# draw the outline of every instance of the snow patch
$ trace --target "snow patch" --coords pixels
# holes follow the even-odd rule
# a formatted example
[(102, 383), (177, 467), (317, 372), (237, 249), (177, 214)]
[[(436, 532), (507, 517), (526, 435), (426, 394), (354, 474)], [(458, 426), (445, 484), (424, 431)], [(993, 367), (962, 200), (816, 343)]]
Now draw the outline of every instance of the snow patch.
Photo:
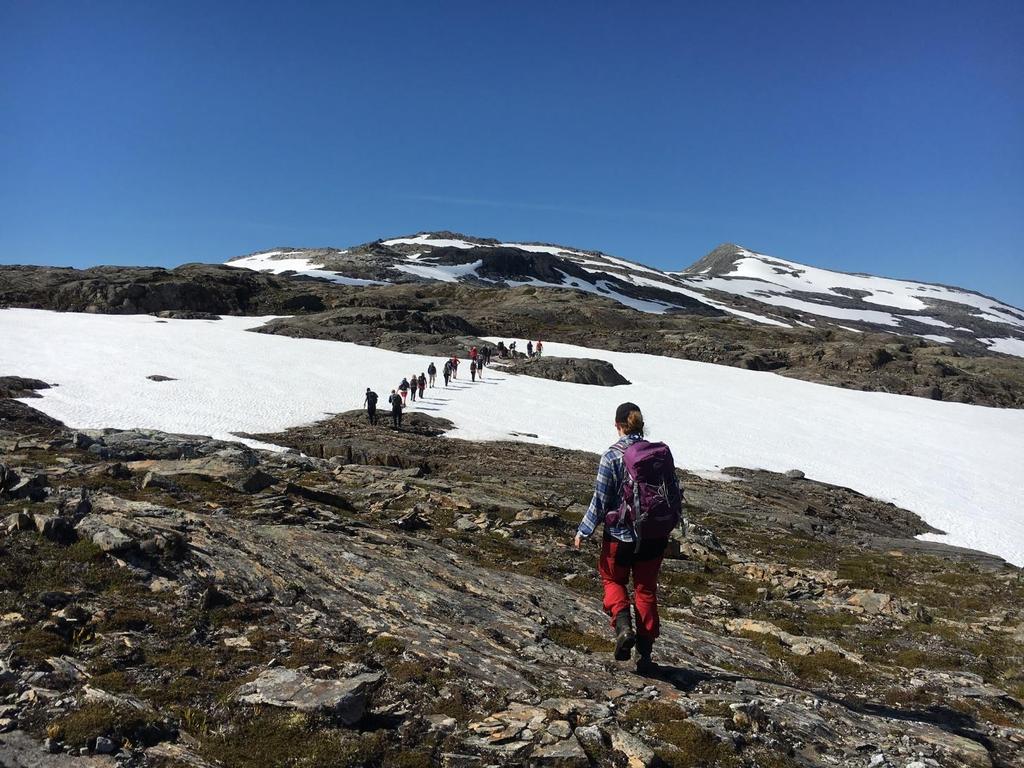
[(407, 273), (443, 282), (457, 282), (461, 277), (476, 276), (476, 271), (482, 264), (482, 259), (467, 264), (449, 265), (433, 264), (421, 261), (415, 264), (395, 264), (394, 268)]
[(424, 234), (411, 238), (400, 238), (384, 241), (382, 241), (384, 245), (389, 246), (402, 244), (409, 245), (423, 245), (438, 248), (444, 247), (467, 248), (472, 248), (479, 247), (479, 244), (472, 243), (462, 240), (453, 239), (435, 238), (428, 234)]
[(316, 264), (307, 258), (277, 258), (278, 256), (293, 253), (302, 253), (301, 251), (289, 252), (271, 251), (240, 258), (226, 262), (227, 266), (245, 268), (255, 271), (279, 274), (288, 271), (292, 271), (299, 275), (316, 278), (322, 278), (338, 284), (359, 286), (366, 285), (383, 285), (388, 283), (382, 281), (349, 277), (334, 271), (324, 270), (322, 264)]
[(983, 338), (978, 340), (988, 347), (990, 351), (1010, 355), (1024, 357), (1024, 339), (1018, 338), (1007, 337), (1005, 338)]
[[(482, 382), (459, 381), (440, 398), (431, 393), (410, 409), (427, 408), (457, 424), (451, 436), (482, 440), (507, 440), (510, 433), (537, 434), (536, 442), (598, 453), (614, 441), (608, 423), (618, 403), (630, 399), (645, 408), (651, 438), (669, 441), (680, 467), (713, 472), (724, 466), (758, 467), (781, 472), (797, 467), (814, 479), (845, 486), (910, 509), (949, 534), (942, 541), (989, 551), (1024, 566), (1024, 523), (1020, 458), (1024, 453), (1024, 412), (835, 388), (764, 373), (671, 358), (596, 350), (545, 341), (545, 355), (606, 359), (633, 384), (609, 389), (509, 374), (489, 367)], [(218, 321), (158, 320), (150, 316), (95, 315), (12, 309), (0, 311), (0, 371), (60, 383), (30, 404), (75, 428), (138, 427), (232, 439), (235, 432), (271, 432), (324, 418), (326, 414), (360, 407), (367, 385), (384, 396), (413, 370), (425, 370), (431, 358), (345, 343), (246, 332), (265, 318), (225, 317)], [(156, 370), (179, 381), (156, 385), (144, 378)]]

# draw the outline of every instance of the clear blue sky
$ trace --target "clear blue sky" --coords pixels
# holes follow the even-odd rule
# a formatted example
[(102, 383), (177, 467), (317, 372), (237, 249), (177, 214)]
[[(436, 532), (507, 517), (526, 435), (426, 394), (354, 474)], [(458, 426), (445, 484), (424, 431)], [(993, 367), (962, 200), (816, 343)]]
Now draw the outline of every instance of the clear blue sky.
[(551, 241), (599, 249), (661, 267), (683, 268), (723, 240), (819, 266), (960, 284), (1024, 305), (1024, 2), (675, 2), (669, 3), (519, 2), (119, 2), (0, 0), (0, 262), (163, 264), (215, 260), (277, 245), (343, 245), (426, 229), (448, 229), (501, 238)]

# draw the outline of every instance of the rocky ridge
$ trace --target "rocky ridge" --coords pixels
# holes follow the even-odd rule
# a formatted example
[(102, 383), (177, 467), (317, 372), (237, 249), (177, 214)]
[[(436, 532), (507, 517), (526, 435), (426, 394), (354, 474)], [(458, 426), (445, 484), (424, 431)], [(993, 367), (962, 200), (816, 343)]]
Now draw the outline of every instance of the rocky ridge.
[(419, 414), (403, 432), (369, 427), (355, 412), (262, 439), (302, 452), (267, 452), (209, 438), (138, 431), (76, 432), (26, 419), (1, 423), (0, 756), (13, 765), (99, 764), (114, 752), (120, 765), (431, 765), (1012, 766), (1024, 758), (1024, 622), (1021, 572), (988, 555), (915, 540), (928, 526), (907, 511), (801, 477), (727, 468), (715, 477), (682, 473), (691, 524), (664, 565), (658, 672), (644, 677), (613, 661), (591, 550), (579, 555), (567, 545), (590, 492), (596, 456), (518, 443), (477, 444), (436, 438), (448, 424)]
[[(286, 271), (276, 275), (215, 265), (186, 265), (175, 269), (104, 267), (82, 270), (36, 267), (0, 267), (0, 306), (125, 314), (140, 313), (207, 320), (223, 314), (287, 315), (256, 330), (299, 337), (331, 339), (425, 354), (438, 354), (480, 343), (482, 337), (547, 339), (618, 351), (641, 352), (754, 369), (837, 386), (1001, 407), (1024, 407), (1024, 358), (991, 354), (979, 347), (936, 344), (922, 338), (875, 331), (856, 332), (837, 326), (806, 327), (795, 324), (789, 328), (760, 324), (703, 305), (699, 312), (688, 306), (663, 315), (637, 311), (606, 295), (584, 293), (566, 286), (526, 285), (507, 287), (465, 282), (408, 282), (401, 284), (346, 285)], [(372, 252), (413, 246), (375, 244)]]
[(968, 290), (939, 285), (823, 270), (759, 254), (733, 244), (723, 244), (686, 269), (676, 272), (659, 270), (595, 251), (541, 243), (508, 243), (449, 232), (423, 232), (413, 236), (381, 240), (344, 249), (276, 249), (230, 260), (226, 263), (253, 269), (299, 275), (337, 276), (341, 279), (371, 275), (379, 283), (455, 282), (506, 287), (529, 285), (604, 296), (625, 306), (651, 313), (682, 313), (712, 316), (731, 315), (777, 327), (810, 327), (886, 333), (921, 338), (970, 354), (990, 354), (1007, 349), (996, 340), (1003, 339), (1018, 347), (1024, 343), (1024, 310)]

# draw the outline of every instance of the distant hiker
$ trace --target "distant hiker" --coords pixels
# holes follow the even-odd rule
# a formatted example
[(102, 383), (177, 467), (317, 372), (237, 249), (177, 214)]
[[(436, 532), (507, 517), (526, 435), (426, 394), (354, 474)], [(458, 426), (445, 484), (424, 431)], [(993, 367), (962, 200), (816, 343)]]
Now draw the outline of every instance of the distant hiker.
[(427, 381), (426, 382), (426, 377), (422, 372), (418, 378), (418, 390), (420, 399), (423, 399)]
[(410, 398), (411, 402), (415, 402), (417, 394), (418, 386), (418, 378), (415, 373), (409, 378), (410, 386)]
[(393, 428), (397, 429), (401, 429), (402, 411), (404, 404), (404, 396), (399, 394), (393, 389), (388, 401), (391, 406)]
[(447, 389), (452, 373), (452, 367), (450, 361), (446, 361), (443, 368), (443, 374), (444, 384)]
[(472, 361), (476, 361), (478, 357), (479, 351), (478, 353), (478, 349), (475, 345), (470, 348), (469, 352), (469, 356)]
[(535, 347), (535, 353), (538, 358), (542, 355), (543, 347), (543, 342), (538, 340)]
[(378, 395), (369, 388), (367, 388), (364, 400), (364, 405), (367, 409), (368, 421), (370, 425), (376, 425), (376, 407), (378, 399)]
[(470, 366), (471, 380), (475, 383), (478, 368), (476, 360), (472, 360)]
[(398, 388), (398, 389), (401, 394), (402, 402), (404, 406), (408, 392), (410, 387), (409, 383), (407, 379), (403, 378), (403, 379)]
[(429, 387), (434, 389), (437, 370), (435, 365), (432, 361), (429, 365), (427, 370)]
[[(593, 499), (578, 528), (574, 543), (576, 548), (603, 523), (603, 541), (598, 567), (604, 588), (603, 606), (616, 633), (614, 658), (620, 661), (629, 660), (634, 643), (638, 652), (637, 672), (649, 672), (656, 666), (651, 659), (653, 644), (660, 632), (657, 606), (657, 578), (669, 535), (682, 520), (682, 494), (675, 472), (673, 457), (667, 445), (643, 440), (644, 422), (639, 407), (628, 402), (619, 406), (615, 415), (615, 426), (621, 438), (601, 456)], [(628, 584), (631, 573), (633, 578), (637, 620), (636, 633), (632, 626)]]
[(531, 358), (533, 357), (534, 351), (533, 353), (534, 347), (532, 341), (528, 341), (527, 346), (527, 356)]
[(460, 362), (458, 356), (453, 356), (451, 360), (451, 373), (453, 379), (457, 379), (457, 370)]
[(508, 350), (502, 340), (497, 343), (497, 349), (499, 354), (499, 358), (505, 359), (508, 354)]
[(512, 341), (508, 346), (509, 357), (516, 358), (516, 342)]

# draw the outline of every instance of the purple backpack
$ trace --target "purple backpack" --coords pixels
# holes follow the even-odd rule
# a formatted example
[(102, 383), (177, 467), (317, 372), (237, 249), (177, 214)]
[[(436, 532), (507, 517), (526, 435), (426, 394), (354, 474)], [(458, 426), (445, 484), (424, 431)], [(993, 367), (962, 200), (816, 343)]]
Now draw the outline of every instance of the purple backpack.
[(627, 447), (622, 453), (625, 473), (621, 491), (622, 503), (619, 509), (611, 511), (606, 515), (605, 523), (613, 525), (625, 523), (633, 528), (638, 544), (641, 539), (667, 538), (679, 523), (682, 515), (682, 496), (675, 474), (674, 461), (669, 447), (665, 443), (640, 440)]

